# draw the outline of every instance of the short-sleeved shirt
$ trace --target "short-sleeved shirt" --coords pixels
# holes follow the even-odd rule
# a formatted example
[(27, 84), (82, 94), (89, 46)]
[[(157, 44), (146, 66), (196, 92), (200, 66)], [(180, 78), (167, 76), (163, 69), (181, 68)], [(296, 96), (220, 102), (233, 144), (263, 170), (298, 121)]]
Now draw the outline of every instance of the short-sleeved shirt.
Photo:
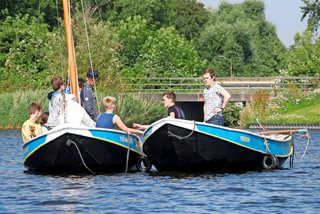
[[(213, 110), (216, 108), (221, 108), (222, 106), (223, 101), (223, 97), (221, 94), (221, 92), (224, 88), (218, 84), (216, 82), (213, 86), (205, 88), (204, 91), (205, 107), (204, 105), (205, 113), (204, 111), (205, 117), (205, 121), (209, 120), (210, 118), (214, 116), (214, 114)], [(217, 114), (222, 116), (222, 112), (218, 112)]]
[(115, 125), (114, 118), (116, 114), (112, 113), (108, 113), (104, 112), (100, 114), (97, 119), (96, 123), (96, 127), (98, 128), (102, 128), (113, 129)]
[(85, 83), (82, 90), (80, 94), (81, 101), (84, 108), (91, 118), (92, 120), (96, 121), (98, 116), (98, 109), (97, 107), (96, 100), (93, 87), (89, 84)]
[(175, 105), (171, 106), (168, 108), (168, 116), (170, 116), (170, 113), (173, 112), (175, 113), (175, 118), (180, 119), (185, 119), (185, 115), (182, 109), (179, 107)]
[(38, 136), (38, 135), (42, 134), (42, 132), (41, 125), (29, 120), (28, 120), (24, 122), (22, 126), (22, 136), (23, 142), (25, 142), (29, 140), (34, 137)]

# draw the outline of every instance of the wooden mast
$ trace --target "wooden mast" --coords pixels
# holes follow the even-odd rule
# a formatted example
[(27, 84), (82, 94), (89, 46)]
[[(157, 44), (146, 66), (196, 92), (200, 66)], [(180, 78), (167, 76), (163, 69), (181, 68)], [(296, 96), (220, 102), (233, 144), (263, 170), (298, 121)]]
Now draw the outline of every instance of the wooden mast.
[(75, 96), (75, 97), (79, 98), (78, 78), (77, 73), (75, 57), (74, 43), (73, 40), (71, 24), (71, 18), (69, 4), (69, 0), (63, 0), (64, 19), (66, 35), (67, 48), (68, 52), (68, 58), (69, 66), (71, 91)]

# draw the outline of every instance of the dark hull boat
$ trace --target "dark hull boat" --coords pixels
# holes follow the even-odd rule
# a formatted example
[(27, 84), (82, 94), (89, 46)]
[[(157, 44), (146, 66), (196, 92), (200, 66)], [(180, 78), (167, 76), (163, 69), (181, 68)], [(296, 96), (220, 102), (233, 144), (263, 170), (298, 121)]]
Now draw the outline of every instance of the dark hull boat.
[(293, 139), (291, 135), (282, 135), (278, 134), (272, 135), (264, 135), (242, 130), (235, 129), (187, 120), (172, 119), (168, 117), (160, 120), (150, 125), (143, 135), (143, 151), (151, 161), (158, 171), (173, 171), (196, 172), (212, 171), (216, 172), (225, 171), (244, 171), (268, 169), (278, 168), (282, 166), (287, 159), (293, 152)]
[[(91, 128), (95, 125), (79, 126), (83, 120), (83, 114), (79, 109), (85, 110), (77, 103), (72, 105), (73, 101), (69, 100), (69, 104), (64, 100), (65, 111), (64, 120), (64, 124), (58, 126), (48, 132), (31, 139), (23, 144), (24, 154), (24, 166), (31, 171), (37, 172), (54, 173), (94, 173), (125, 172), (135, 170), (136, 166), (140, 170), (149, 170), (151, 166), (145, 167), (148, 160), (142, 158), (142, 151), (138, 137), (121, 131), (96, 128)], [(71, 93), (80, 100), (79, 93), (78, 82), (73, 39), (72, 34), (69, 0), (63, 0), (64, 17), (66, 34), (69, 63), (68, 69), (70, 82)], [(72, 106), (68, 111), (65, 109), (68, 105)], [(145, 165), (138, 165), (137, 162)]]
[(65, 124), (53, 129), (46, 133), (30, 140), (23, 145), (24, 153), (24, 166), (31, 171), (49, 173), (99, 173), (122, 172), (137, 170), (136, 165), (142, 156), (141, 147), (137, 136), (120, 131), (96, 128), (91, 128), (80, 126), (76, 127)]

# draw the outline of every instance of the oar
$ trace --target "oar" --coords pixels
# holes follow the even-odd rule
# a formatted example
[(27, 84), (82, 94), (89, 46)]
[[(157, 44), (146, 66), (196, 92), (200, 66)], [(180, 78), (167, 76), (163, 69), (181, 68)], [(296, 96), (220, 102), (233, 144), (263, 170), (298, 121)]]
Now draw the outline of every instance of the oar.
[(302, 129), (300, 130), (284, 130), (276, 131), (260, 132), (256, 132), (257, 134), (264, 135), (270, 135), (285, 134), (293, 134), (297, 133), (302, 134), (306, 134), (308, 131), (306, 129)]

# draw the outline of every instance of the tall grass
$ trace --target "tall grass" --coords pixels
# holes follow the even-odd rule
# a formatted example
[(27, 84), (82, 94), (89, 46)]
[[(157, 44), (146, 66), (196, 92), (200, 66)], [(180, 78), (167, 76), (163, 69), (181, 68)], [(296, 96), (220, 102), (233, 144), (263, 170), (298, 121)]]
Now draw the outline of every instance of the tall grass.
[[(301, 91), (293, 86), (286, 91), (277, 92), (276, 96), (265, 92), (260, 92), (256, 95), (251, 103), (243, 108), (236, 105), (229, 105), (225, 113), (226, 125), (232, 127), (240, 124), (240, 128), (247, 128), (250, 123), (256, 123), (257, 118), (262, 123), (289, 124), (296, 124), (300, 123), (313, 124), (320, 124), (320, 94)], [(134, 122), (145, 124), (149, 124), (166, 116), (166, 110), (160, 102), (155, 99), (146, 98), (138, 94), (119, 94), (103, 93), (99, 92), (98, 97), (100, 110), (103, 111), (101, 102), (103, 97), (107, 95), (113, 96), (117, 98), (115, 113), (119, 115), (127, 126), (131, 127)], [(21, 90), (13, 93), (4, 93), (0, 94), (0, 129), (19, 129), (25, 120), (29, 119), (28, 108), (31, 102), (36, 102), (43, 106), (43, 111), (48, 111), (48, 103), (47, 94), (50, 90), (33, 90), (25, 91)]]
[[(1, 116), (0, 125), (0, 129), (18, 129), (22, 127), (23, 122), (29, 118), (28, 108), (31, 102), (35, 102), (40, 104), (43, 108), (43, 112), (48, 111), (48, 107), (49, 101), (47, 97), (48, 90), (35, 90), (23, 91), (21, 90), (16, 92), (10, 93), (4, 93), (0, 94), (0, 118)], [(157, 120), (166, 116), (166, 109), (159, 102), (154, 99), (147, 99), (139, 95), (129, 94), (123, 94), (119, 95), (114, 95), (117, 99), (116, 112), (127, 126), (132, 126), (133, 121), (134, 122), (145, 124), (149, 124)], [(102, 93), (98, 93), (99, 99), (98, 105), (101, 112), (103, 110), (101, 102), (103, 97)], [(113, 95), (111, 94), (105, 94), (108, 95)]]
[(259, 92), (258, 96), (255, 96), (252, 102), (243, 109), (240, 118), (240, 123), (242, 128), (247, 128), (250, 123), (256, 123), (258, 119), (259, 123), (284, 124), (320, 124), (320, 94), (313, 92), (307, 92), (300, 90), (292, 84), (287, 90), (276, 94), (276, 96), (271, 96), (271, 94)]
[(166, 110), (163, 106), (159, 100), (146, 98), (139, 94), (120, 94), (104, 93), (103, 96), (100, 92), (98, 96), (99, 101), (98, 105), (100, 109), (100, 113), (104, 111), (103, 107), (102, 102), (104, 96), (113, 96), (117, 99), (116, 104), (115, 112), (123, 121), (127, 126), (132, 127), (132, 123), (148, 124), (152, 123), (166, 116)]
[(10, 129), (15, 129), (20, 128), (23, 122), (29, 118), (28, 108), (30, 103), (34, 102), (38, 103), (43, 107), (44, 111), (47, 111), (48, 107), (47, 91), (43, 90), (34, 90), (26, 91), (20, 90), (13, 93), (4, 93), (0, 94), (0, 118), (1, 116), (0, 125), (1, 128)]

